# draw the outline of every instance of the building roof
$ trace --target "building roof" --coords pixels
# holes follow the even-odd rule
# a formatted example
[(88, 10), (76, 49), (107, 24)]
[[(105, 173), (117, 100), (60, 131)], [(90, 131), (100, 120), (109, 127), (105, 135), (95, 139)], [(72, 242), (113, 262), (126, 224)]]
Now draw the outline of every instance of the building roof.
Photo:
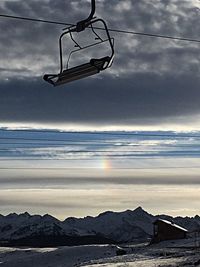
[(174, 223), (167, 220), (161, 219), (157, 219), (154, 223), (154, 224), (158, 221), (160, 221), (167, 224), (179, 229), (185, 232), (188, 232), (188, 230)]

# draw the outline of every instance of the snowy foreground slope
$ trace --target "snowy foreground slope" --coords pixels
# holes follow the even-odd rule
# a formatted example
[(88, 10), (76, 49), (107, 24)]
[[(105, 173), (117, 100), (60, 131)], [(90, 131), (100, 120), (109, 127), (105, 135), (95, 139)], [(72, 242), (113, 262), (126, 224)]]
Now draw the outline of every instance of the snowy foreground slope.
[(196, 266), (200, 266), (200, 250), (193, 248), (194, 240), (189, 240), (185, 240), (170, 242), (165, 242), (151, 246), (147, 246), (147, 244), (133, 245), (127, 245), (122, 249), (126, 250), (127, 254), (123, 256), (116, 256), (116, 253), (119, 249), (119, 247), (112, 245), (97, 245), (73, 247), (47, 248), (42, 248), (34, 249), (28, 248), (24, 249), (14, 248), (0, 248), (0, 266), (4, 267), (14, 267), (18, 266), (23, 267), (170, 267), (175, 266), (179, 267)]

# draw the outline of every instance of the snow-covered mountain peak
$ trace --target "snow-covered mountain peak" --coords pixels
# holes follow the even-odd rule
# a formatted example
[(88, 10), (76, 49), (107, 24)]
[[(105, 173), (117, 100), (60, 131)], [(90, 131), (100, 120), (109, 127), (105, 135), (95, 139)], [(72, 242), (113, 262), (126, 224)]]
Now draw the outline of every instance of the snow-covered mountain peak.
[(136, 213), (148, 213), (140, 206), (133, 210), (134, 213), (138, 212)]
[(25, 212), (18, 215), (20, 217), (26, 218), (30, 218), (32, 216), (27, 212)]
[(152, 217), (153, 215), (144, 210), (142, 207), (139, 207), (132, 211), (132, 212), (134, 215), (139, 216)]
[(137, 209), (117, 212), (110, 211), (104, 212), (95, 217), (88, 216), (84, 218), (75, 218), (71, 217), (61, 222), (54, 217), (48, 214), (42, 215), (31, 215), (27, 212), (17, 215), (15, 212), (6, 216), (0, 216), (0, 240), (11, 240), (23, 238), (27, 238), (28, 241), (31, 236), (51, 236), (53, 241), (55, 237), (62, 237), (66, 240), (66, 236), (75, 237), (80, 237), (97, 236), (97, 241), (100, 236), (107, 239), (118, 242), (131, 242), (137, 239), (143, 239), (150, 237), (153, 233), (153, 223), (156, 219), (160, 218), (175, 222), (177, 224), (187, 229), (192, 231), (196, 229), (200, 229), (200, 218), (198, 215), (192, 218), (186, 217), (178, 217), (174, 218), (170, 216), (164, 215), (154, 216), (147, 212), (141, 207), (135, 208)]
[(111, 215), (115, 212), (110, 211), (106, 211), (106, 212), (101, 213), (96, 217), (98, 218), (109, 215)]
[(8, 214), (7, 216), (4, 216), (8, 219), (13, 219), (18, 217), (18, 214), (14, 213), (12, 213)]
[(193, 218), (196, 218), (194, 219), (200, 221), (200, 216), (198, 215), (197, 215)]
[(46, 221), (58, 222), (59, 220), (52, 216), (48, 214), (46, 214), (41, 217)]

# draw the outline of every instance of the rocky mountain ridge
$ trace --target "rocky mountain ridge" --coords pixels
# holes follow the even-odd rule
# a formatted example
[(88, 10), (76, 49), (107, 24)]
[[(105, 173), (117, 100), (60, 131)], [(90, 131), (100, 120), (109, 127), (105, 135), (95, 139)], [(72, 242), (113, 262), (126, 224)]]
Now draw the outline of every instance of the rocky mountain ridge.
[(173, 221), (183, 227), (191, 231), (198, 229), (200, 229), (200, 218), (198, 215), (194, 217), (173, 217), (166, 215), (157, 215), (155, 216), (147, 212), (140, 207), (139, 207), (134, 210), (129, 210), (121, 212), (115, 212), (109, 211), (102, 213), (95, 217), (88, 216), (84, 218), (68, 218), (64, 221), (60, 221), (52, 216), (47, 214), (43, 216), (39, 215), (31, 215), (27, 212), (17, 215), (15, 212), (6, 216), (0, 215), (0, 242), (4, 244), (7, 242), (12, 243), (21, 244), (20, 241), (27, 243), (32, 240), (36, 240), (34, 244), (41, 243), (41, 238), (46, 241), (47, 244), (56, 241), (56, 244), (60, 242), (65, 245), (90, 243), (94, 242), (99, 243), (111, 243), (130, 242), (138, 240), (144, 240), (152, 236), (153, 232), (153, 223), (157, 218), (161, 218)]

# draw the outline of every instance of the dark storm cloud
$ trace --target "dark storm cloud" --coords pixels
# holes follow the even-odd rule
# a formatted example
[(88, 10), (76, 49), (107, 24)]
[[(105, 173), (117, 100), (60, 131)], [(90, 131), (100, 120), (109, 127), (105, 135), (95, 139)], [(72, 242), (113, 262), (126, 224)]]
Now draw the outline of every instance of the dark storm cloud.
[[(58, 72), (58, 61), (57, 40), (62, 28), (41, 24), (34, 24), (4, 19), (0, 21), (1, 33), (0, 42), (1, 56), (0, 113), (0, 122), (11, 122), (15, 121), (22, 122), (97, 123), (151, 124), (169, 121), (175, 117), (199, 114), (200, 94), (199, 90), (200, 84), (200, 62), (199, 45), (193, 44), (141, 37), (115, 34), (116, 40), (116, 58), (112, 69), (102, 76), (73, 83), (56, 89), (42, 82), (42, 75), (46, 72), (53, 71)], [(195, 38), (199, 39), (199, 11), (194, 1), (159, 0), (143, 1), (122, 1), (110, 0), (108, 1), (97, 1), (98, 13), (108, 21), (110, 27), (128, 29), (145, 32), (158, 33)], [(72, 23), (87, 16), (86, 1), (68, 1), (58, 0), (40, 1), (36, 0), (24, 2), (20, 1), (3, 2), (0, 6), (0, 13), (12, 14), (63, 21)]]
[(66, 87), (52, 88), (41, 81), (27, 80), (14, 80), (2, 83), (0, 87), (1, 96), (0, 101), (0, 121), (24, 121), (40, 122), (38, 121), (60, 123), (64, 122), (77, 123), (85, 122), (100, 123), (129, 123), (158, 122), (162, 119), (179, 116), (191, 115), (198, 112), (200, 101), (199, 78), (194, 76), (181, 76), (176, 77), (167, 75), (161, 76), (151, 74), (137, 74), (127, 79), (117, 78), (108, 78), (100, 80), (86, 80), (71, 84)]

